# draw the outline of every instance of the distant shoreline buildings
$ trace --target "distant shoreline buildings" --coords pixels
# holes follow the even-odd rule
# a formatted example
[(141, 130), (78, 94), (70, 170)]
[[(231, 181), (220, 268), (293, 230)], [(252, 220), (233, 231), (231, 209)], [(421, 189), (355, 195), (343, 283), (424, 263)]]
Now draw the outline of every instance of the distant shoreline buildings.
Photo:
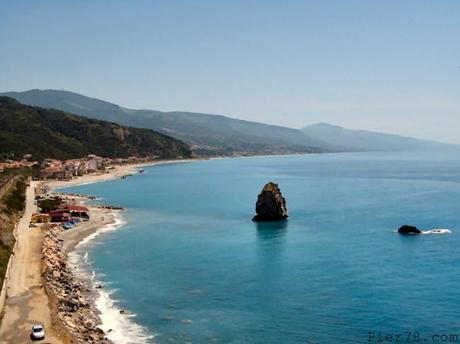
[(61, 180), (69, 180), (75, 177), (81, 176), (99, 171), (106, 171), (106, 169), (113, 165), (120, 165), (132, 163), (148, 162), (159, 158), (156, 156), (141, 158), (133, 156), (126, 158), (104, 158), (90, 153), (88, 156), (83, 158), (62, 160), (54, 159), (45, 159), (41, 161), (31, 161), (32, 156), (29, 154), (25, 154), (22, 160), (5, 160), (4, 162), (0, 162), (0, 173), (2, 173), (9, 169), (15, 169), (36, 166), (39, 170), (38, 178), (42, 180), (50, 179)]

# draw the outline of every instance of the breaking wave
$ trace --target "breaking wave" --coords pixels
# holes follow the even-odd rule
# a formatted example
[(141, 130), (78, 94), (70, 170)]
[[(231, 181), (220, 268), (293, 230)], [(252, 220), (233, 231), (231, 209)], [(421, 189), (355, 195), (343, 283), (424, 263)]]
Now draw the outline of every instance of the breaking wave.
[(98, 288), (94, 296), (94, 303), (98, 311), (102, 323), (99, 327), (104, 330), (110, 340), (115, 344), (146, 344), (154, 342), (154, 335), (149, 333), (148, 330), (133, 321), (136, 315), (123, 310), (117, 306), (117, 301), (112, 297), (116, 289), (110, 289), (110, 284), (101, 282), (96, 278), (104, 276), (101, 274), (97, 274), (92, 268), (88, 253), (85, 248), (92, 241), (105, 233), (112, 232), (123, 226), (125, 222), (119, 213), (115, 213), (115, 223), (105, 225), (79, 242), (74, 251), (70, 252), (68, 256), (68, 261), (77, 277), (89, 281), (91, 285), (96, 286), (103, 285), (105, 288)]
[(433, 230), (428, 230), (422, 231), (422, 234), (428, 235), (429, 234), (451, 234), (452, 232), (451, 230), (447, 229), (431, 229)]

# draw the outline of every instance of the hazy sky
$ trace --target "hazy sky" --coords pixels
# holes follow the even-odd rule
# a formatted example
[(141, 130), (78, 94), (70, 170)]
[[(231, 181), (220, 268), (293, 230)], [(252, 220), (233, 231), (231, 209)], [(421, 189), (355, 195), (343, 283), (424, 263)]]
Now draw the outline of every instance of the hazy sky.
[(325, 121), (351, 128), (369, 129), (460, 143), (460, 1), (344, 1), (248, 1), (173, 1), (94, 1), (12, 1), (0, 0), (0, 91), (21, 91), (33, 88), (64, 89), (107, 100), (127, 107), (166, 110), (182, 110), (224, 114), (239, 118), (294, 127)]

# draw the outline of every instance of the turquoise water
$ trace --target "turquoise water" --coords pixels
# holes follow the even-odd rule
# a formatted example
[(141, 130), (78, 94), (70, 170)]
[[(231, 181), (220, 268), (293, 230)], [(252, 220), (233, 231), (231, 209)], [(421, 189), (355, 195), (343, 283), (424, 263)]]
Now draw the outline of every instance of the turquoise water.
[[(175, 164), (147, 168), (145, 173), (127, 179), (74, 187), (71, 191), (98, 195), (107, 203), (128, 207), (123, 216), (128, 223), (118, 230), (101, 235), (84, 249), (98, 277), (111, 291), (117, 306), (137, 315), (132, 320), (154, 334), (156, 343), (368, 343), (368, 331), (394, 334), (416, 331), (430, 343), (432, 334), (460, 334), (460, 234), (460, 156), (452, 153), (434, 157), (404, 153), (317, 155), (226, 159)], [(251, 222), (257, 195), (264, 184), (270, 180), (278, 182), (287, 201), (290, 218), (285, 224), (258, 224)], [(393, 231), (406, 222), (423, 229), (450, 228), (453, 234), (403, 237)], [(133, 343), (142, 341), (133, 337)]]

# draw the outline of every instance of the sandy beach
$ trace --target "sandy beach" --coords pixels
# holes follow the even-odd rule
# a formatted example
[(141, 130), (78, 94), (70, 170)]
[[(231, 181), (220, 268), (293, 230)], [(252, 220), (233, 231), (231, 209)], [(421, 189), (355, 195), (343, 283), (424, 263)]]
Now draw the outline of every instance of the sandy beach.
[[(42, 252), (43, 241), (48, 232), (40, 228), (28, 228), (33, 213), (37, 212), (37, 207), (34, 203), (35, 195), (35, 188), (45, 188), (50, 191), (57, 188), (100, 182), (118, 178), (135, 173), (142, 167), (171, 163), (185, 162), (191, 160), (171, 160), (146, 163), (115, 166), (106, 173), (93, 173), (67, 181), (61, 181), (31, 182), (26, 193), (27, 198), (25, 211), (16, 229), (16, 236), (17, 242), (6, 283), (7, 297), (4, 309), (4, 314), (0, 328), (0, 343), (30, 343), (30, 330), (33, 324), (40, 323), (46, 327), (46, 342), (57, 344), (64, 344), (71, 343), (74, 337), (58, 318), (55, 295), (49, 295), (50, 288), (42, 276), (44, 270)], [(62, 239), (62, 249), (65, 255), (72, 251), (82, 240), (106, 225), (114, 223), (116, 210), (90, 206), (90, 221), (82, 222), (72, 229), (58, 234), (60, 243)], [(84, 204), (89, 198), (70, 195), (66, 197), (78, 204)]]
[(162, 160), (143, 163), (137, 163), (122, 165), (116, 165), (111, 169), (106, 172), (97, 172), (78, 177), (71, 180), (65, 181), (46, 181), (44, 184), (47, 188), (52, 189), (93, 183), (106, 181), (115, 179), (120, 178), (127, 175), (137, 173), (140, 168), (144, 167), (153, 166), (167, 164), (178, 163), (182, 163), (194, 161), (199, 159), (185, 159), (183, 160)]
[(119, 211), (94, 207), (88, 207), (90, 210), (91, 216), (90, 220), (79, 224), (76, 228), (62, 232), (59, 237), (63, 240), (63, 248), (64, 252), (68, 253), (74, 250), (75, 247), (84, 239), (90, 235), (94, 233), (99, 229), (109, 224), (113, 224), (115, 221), (115, 213)]

